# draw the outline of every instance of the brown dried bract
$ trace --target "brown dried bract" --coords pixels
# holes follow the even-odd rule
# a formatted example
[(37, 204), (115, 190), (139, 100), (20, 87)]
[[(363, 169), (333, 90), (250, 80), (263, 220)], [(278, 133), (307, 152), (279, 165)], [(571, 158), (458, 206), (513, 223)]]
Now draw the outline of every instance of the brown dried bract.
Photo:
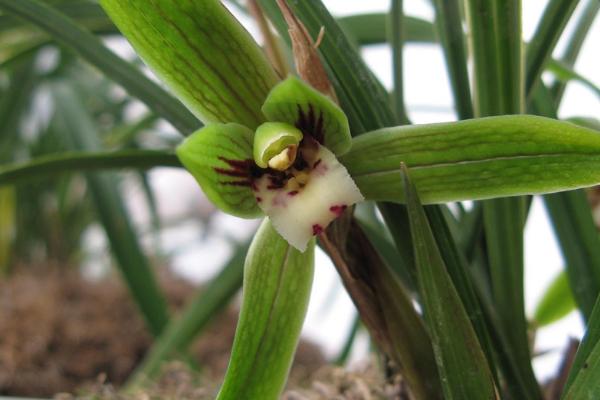
[(328, 96), (334, 101), (338, 103), (337, 97), (318, 54), (317, 49), (323, 38), (324, 30), (320, 30), (317, 46), (314, 42), (303, 23), (295, 16), (285, 0), (277, 0), (278, 5), (289, 27), (288, 31), (291, 39), (294, 59), (298, 73), (302, 79), (307, 82), (317, 90)]

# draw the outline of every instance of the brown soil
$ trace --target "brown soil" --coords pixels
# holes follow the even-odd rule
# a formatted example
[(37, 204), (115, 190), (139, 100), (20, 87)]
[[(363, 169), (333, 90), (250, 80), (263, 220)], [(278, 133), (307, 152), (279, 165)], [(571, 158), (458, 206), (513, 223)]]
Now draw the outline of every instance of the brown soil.
[[(83, 387), (96, 386), (96, 394), (104, 393), (108, 396), (115, 392), (110, 388), (121, 385), (141, 359), (151, 343), (151, 338), (121, 282), (114, 278), (96, 282), (85, 281), (72, 271), (45, 266), (44, 268), (19, 268), (20, 272), (0, 283), (0, 395), (48, 397), (61, 392), (76, 392)], [(213, 387), (209, 389), (196, 389), (197, 378), (179, 368), (168, 368), (153, 390), (161, 398), (202, 398), (197, 390), (211, 393), (224, 374), (235, 329), (237, 314), (235, 310), (229, 310), (216, 320), (193, 346), (193, 353), (199, 365), (205, 366), (202, 372), (204, 384), (211, 382)], [(292, 373), (292, 380), (296, 382), (306, 381), (311, 373), (324, 365), (325, 361), (319, 348), (304, 341), (300, 346)], [(194, 291), (193, 287), (170, 276), (162, 276), (161, 283), (173, 309), (180, 309)], [(182, 396), (186, 390), (191, 397)]]
[[(281, 400), (411, 400), (405, 385), (398, 376), (391, 381), (386, 381), (378, 369), (371, 364), (367, 364), (362, 368), (352, 372), (336, 367), (328, 365), (322, 367), (313, 374), (311, 382), (306, 382), (301, 385), (291, 380), (288, 385), (289, 389), (282, 395)], [(192, 372), (182, 363), (171, 363), (165, 367), (162, 376), (157, 381), (141, 390), (126, 394), (118, 393), (113, 386), (100, 383), (90, 387), (76, 399), (91, 400), (144, 400), (148, 399), (173, 400), (213, 400), (218, 386), (215, 382), (210, 382), (196, 372)], [(75, 400), (74, 396), (68, 395), (57, 396), (57, 400)]]

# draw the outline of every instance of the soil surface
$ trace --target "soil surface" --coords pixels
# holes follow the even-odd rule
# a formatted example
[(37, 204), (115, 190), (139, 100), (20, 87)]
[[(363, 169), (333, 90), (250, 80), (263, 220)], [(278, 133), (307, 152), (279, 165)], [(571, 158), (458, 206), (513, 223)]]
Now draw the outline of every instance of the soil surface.
[[(96, 282), (86, 281), (70, 269), (45, 267), (18, 267), (19, 272), (0, 282), (0, 395), (39, 397), (51, 398), (58, 393), (82, 393), (82, 391), (117, 399), (114, 388), (122, 384), (140, 361), (151, 344), (151, 337), (121, 282), (116, 277)], [(151, 397), (145, 395), (141, 398), (211, 398), (226, 369), (237, 320), (237, 310), (229, 309), (209, 325), (208, 330), (194, 343), (192, 352), (198, 365), (204, 366), (201, 377), (176, 364), (167, 366), (162, 376), (153, 387)], [(290, 381), (300, 384), (307, 382), (310, 376), (326, 363), (320, 349), (304, 340), (298, 350)], [(173, 310), (179, 310), (195, 290), (191, 285), (166, 274), (159, 279)]]

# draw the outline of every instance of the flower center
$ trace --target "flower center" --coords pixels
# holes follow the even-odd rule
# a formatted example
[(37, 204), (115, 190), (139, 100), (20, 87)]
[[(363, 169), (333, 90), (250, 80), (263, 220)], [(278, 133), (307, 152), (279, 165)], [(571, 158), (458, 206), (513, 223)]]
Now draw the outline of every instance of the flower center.
[(273, 169), (280, 171), (284, 171), (291, 167), (295, 162), (298, 150), (298, 145), (290, 145), (285, 148), (279, 153), (272, 157), (268, 162), (268, 166)]

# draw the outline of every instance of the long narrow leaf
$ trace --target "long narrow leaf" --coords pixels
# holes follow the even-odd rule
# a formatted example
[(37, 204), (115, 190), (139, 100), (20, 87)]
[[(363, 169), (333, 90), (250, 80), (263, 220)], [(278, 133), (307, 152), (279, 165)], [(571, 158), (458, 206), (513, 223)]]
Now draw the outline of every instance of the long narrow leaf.
[[(583, 10), (577, 22), (575, 27), (567, 41), (564, 54), (560, 57), (560, 61), (564, 63), (567, 66), (574, 67), (580, 51), (592, 25), (600, 9), (600, 2), (593, 0), (588, 0), (587, 4)], [(566, 83), (557, 80), (550, 89), (551, 94), (554, 99), (554, 103), (557, 109), (562, 99), (566, 87)]]
[(568, 276), (564, 270), (559, 273), (546, 290), (543, 296), (540, 300), (535, 309), (533, 317), (533, 323), (535, 327), (543, 327), (559, 320), (574, 310), (576, 306), (570, 286), (569, 287)]
[(417, 268), (417, 275), (426, 319), (432, 339), (446, 399), (496, 399), (496, 393), (493, 377), (474, 330), (448, 273), (414, 186), (409, 179), (407, 170), (403, 169), (402, 177), (407, 195), (407, 202)]
[(591, 81), (578, 73), (564, 64), (560, 62), (556, 61), (552, 61), (548, 63), (547, 70), (551, 72), (558, 80), (565, 83), (571, 81), (576, 81), (585, 86), (600, 98), (600, 88)]
[(327, 236), (321, 236), (320, 241), (329, 254), (341, 277), (345, 287), (357, 308), (363, 321), (375, 343), (402, 368), (402, 373), (415, 398), (420, 400), (439, 399), (441, 395), (441, 388), (437, 371), (431, 342), (421, 318), (415, 310), (409, 293), (379, 255), (362, 230), (357, 222), (346, 216), (336, 221), (328, 230)]
[(392, 63), (394, 83), (393, 94), (394, 109), (397, 119), (400, 124), (405, 124), (409, 123), (408, 117), (406, 113), (404, 98), (403, 56), (404, 46), (404, 42), (405, 18), (403, 8), (403, 0), (392, 0), (392, 5), (390, 14), (391, 22), (390, 21), (391, 29), (389, 34), (392, 51)]
[(562, 399), (575, 400), (591, 400), (596, 399), (600, 389), (600, 296), (594, 307), (587, 326), (586, 333), (579, 347), (565, 386)]
[(180, 130), (182, 134), (189, 134), (201, 125), (197, 119), (180, 103), (156, 84), (149, 79), (140, 71), (130, 64), (123, 60), (106, 47), (92, 34), (79, 26), (70, 19), (42, 2), (37, 0), (0, 0), (0, 8), (10, 14), (24, 19), (46, 31), (57, 40), (63, 43), (74, 50), (85, 59), (127, 90), (133, 96), (138, 98)]
[(216, 277), (206, 284), (190, 302), (179, 318), (172, 320), (148, 353), (128, 383), (129, 388), (142, 384), (149, 379), (153, 379), (160, 370), (161, 365), (170, 357), (179, 352), (185, 352), (191, 343), (202, 331), (212, 319), (216, 315), (230, 302), (232, 298), (240, 289), (242, 284), (244, 259), (249, 246), (249, 242), (237, 247), (233, 256)]
[(146, 169), (160, 166), (169, 167), (182, 167), (175, 154), (171, 151), (149, 150), (119, 150), (121, 151), (68, 152), (40, 157), (27, 162), (0, 166), (0, 185), (11, 184), (28, 180), (43, 179), (50, 175), (65, 173), (80, 172), (98, 169), (114, 169), (125, 168)]
[[(490, 283), (500, 328), (508, 346), (501, 351), (511, 353), (511, 359), (517, 361), (509, 366), (518, 370), (506, 372), (507, 380), (507, 391), (517, 398), (538, 399), (541, 395), (531, 364), (524, 300), (524, 252), (523, 229), (526, 213), (526, 199), (517, 198), (499, 198), (485, 202), (483, 206), (483, 217), (488, 256)], [(521, 114), (525, 107), (523, 43), (522, 34), (522, 8), (520, 0), (493, 2), (473, 0), (467, 2), (468, 18), (475, 77), (475, 113), (476, 117), (507, 114)], [(531, 134), (526, 133), (521, 139), (525, 140), (532, 138)], [(509, 135), (505, 134), (503, 139), (507, 140)]]
[(585, 319), (589, 318), (597, 297), (600, 292), (600, 240), (586, 196), (583, 191), (568, 192), (544, 196), (545, 205), (550, 215), (554, 231), (559, 241), (563, 255), (567, 264), (567, 273), (575, 299)]
[(16, 230), (16, 192), (14, 187), (8, 186), (4, 187), (0, 187), (0, 278), (6, 274), (11, 257), (12, 248), (14, 237)]
[[(152, 333), (157, 336), (162, 331), (168, 320), (168, 315), (166, 302), (159, 289), (149, 264), (141, 248), (130, 221), (113, 176), (89, 174), (87, 180), (99, 217), (107, 234), (113, 253), (132, 295), (140, 308)], [(61, 130), (67, 134), (73, 149), (88, 151), (98, 151), (100, 144), (93, 123), (87, 113), (83, 108), (76, 92), (66, 85), (59, 85), (55, 89), (57, 112), (56, 118)]]
[[(553, 228), (559, 242), (563, 256), (565, 259), (570, 286), (579, 309), (585, 320), (589, 318), (600, 290), (600, 240), (586, 195), (582, 190), (548, 195), (544, 195), (544, 202), (552, 223)], [(550, 117), (557, 118), (556, 111), (553, 106), (552, 98), (544, 84), (540, 83), (535, 90), (532, 107), (536, 113)]]
[(436, 16), (435, 23), (444, 53), (445, 58), (453, 94), (456, 111), (459, 119), (468, 119), (473, 117), (473, 111), (467, 66), (467, 58), (465, 44), (465, 36), (463, 31), (459, 0), (435, 0), (434, 4), (436, 12)]
[(548, 3), (531, 41), (528, 45), (526, 54), (525, 91), (528, 98), (532, 93), (532, 90), (537, 83), (546, 64), (550, 58), (555, 47), (560, 37), (579, 1), (580, 0), (550, 0)]
[[(390, 29), (388, 15), (383, 13), (374, 13), (370, 14), (360, 14), (342, 17), (336, 20), (345, 33), (359, 45), (379, 44), (384, 43), (389, 35)], [(406, 15), (404, 17), (404, 41), (414, 43), (430, 43), (437, 40), (435, 31), (432, 24), (429, 21)]]

